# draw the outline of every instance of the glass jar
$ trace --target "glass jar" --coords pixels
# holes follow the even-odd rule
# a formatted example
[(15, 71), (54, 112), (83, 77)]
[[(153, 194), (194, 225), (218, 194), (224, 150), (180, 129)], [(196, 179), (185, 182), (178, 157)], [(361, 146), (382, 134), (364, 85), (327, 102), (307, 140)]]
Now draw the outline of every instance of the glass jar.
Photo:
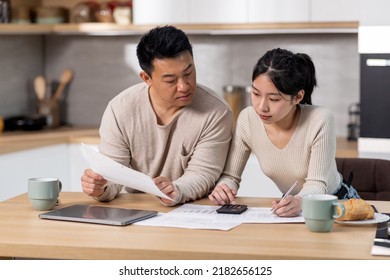
[(85, 2), (80, 2), (75, 5), (71, 10), (70, 15), (70, 22), (75, 23), (97, 22), (96, 15), (97, 12), (99, 8), (99, 4), (97, 2), (93, 1), (83, 1)]
[(114, 22), (113, 13), (108, 3), (102, 3), (96, 12), (96, 14), (95, 15), (98, 22), (105, 22), (110, 23)]
[(237, 120), (240, 112), (244, 106), (243, 98), (245, 95), (245, 87), (241, 86), (231, 85), (227, 85), (223, 87), (224, 94), (224, 98), (230, 107), (233, 113), (234, 121), (234, 128), (236, 125)]

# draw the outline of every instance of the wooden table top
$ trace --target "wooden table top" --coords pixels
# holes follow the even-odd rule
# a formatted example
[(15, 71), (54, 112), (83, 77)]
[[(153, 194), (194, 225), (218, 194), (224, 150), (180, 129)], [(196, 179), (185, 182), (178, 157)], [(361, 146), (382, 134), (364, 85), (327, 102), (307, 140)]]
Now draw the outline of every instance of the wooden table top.
[[(175, 259), (183, 260), (188, 259), (198, 260), (218, 259), (366, 259), (389, 259), (385, 257), (374, 256), (370, 254), (376, 230), (376, 225), (355, 226), (335, 224), (332, 233), (314, 233), (309, 231), (303, 223), (295, 224), (243, 224), (228, 231), (208, 230), (199, 230), (131, 225), (122, 227), (39, 219), (39, 211), (32, 209), (26, 193), (0, 203), (0, 257), (11, 257), (53, 259), (136, 259), (140, 260)], [(162, 206), (154, 196), (146, 194), (122, 194), (112, 202), (106, 203), (98, 202), (84, 194), (79, 192), (60, 193), (61, 207), (77, 204), (88, 204), (127, 208), (156, 210), (160, 212), (166, 212), (174, 209)], [(244, 203), (254, 207), (270, 207), (272, 198), (238, 198), (237, 203)], [(370, 203), (375, 204), (379, 212), (390, 212), (390, 202), (376, 201)], [(208, 198), (195, 202), (201, 204), (209, 204)]]

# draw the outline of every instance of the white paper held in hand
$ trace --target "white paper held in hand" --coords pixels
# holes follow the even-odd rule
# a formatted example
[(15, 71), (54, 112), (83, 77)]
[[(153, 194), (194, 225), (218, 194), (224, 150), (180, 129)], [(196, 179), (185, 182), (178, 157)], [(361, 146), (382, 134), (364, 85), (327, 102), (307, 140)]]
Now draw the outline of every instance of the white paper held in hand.
[(155, 195), (159, 197), (168, 199), (173, 200), (165, 194), (156, 186), (151, 178), (145, 174), (134, 170), (118, 163), (81, 142), (81, 147), (84, 158), (86, 159), (91, 169), (102, 176), (107, 180), (113, 183), (122, 185), (147, 193)]

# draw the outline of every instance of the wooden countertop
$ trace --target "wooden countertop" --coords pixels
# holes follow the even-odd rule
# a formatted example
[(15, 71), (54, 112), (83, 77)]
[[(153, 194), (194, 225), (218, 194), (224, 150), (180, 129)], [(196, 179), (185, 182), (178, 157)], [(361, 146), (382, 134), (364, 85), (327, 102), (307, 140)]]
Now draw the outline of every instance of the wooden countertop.
[[(84, 127), (61, 127), (56, 129), (36, 131), (29, 132), (23, 131), (7, 132), (0, 134), (0, 155), (15, 152), (52, 145), (68, 143), (76, 143), (99, 144), (99, 137), (98, 128)], [(337, 146), (336, 157), (358, 157), (357, 141), (349, 141), (343, 137), (337, 137)]]
[(337, 138), (336, 157), (353, 158), (359, 157), (358, 152), (358, 146), (357, 141), (350, 141), (348, 140), (344, 137), (339, 137)]
[(99, 144), (99, 137), (98, 128), (84, 127), (60, 127), (60, 128), (35, 131), (19, 131), (5, 132), (0, 135), (0, 155), (31, 149), (44, 147), (57, 144), (76, 143), (84, 142), (90, 144)]

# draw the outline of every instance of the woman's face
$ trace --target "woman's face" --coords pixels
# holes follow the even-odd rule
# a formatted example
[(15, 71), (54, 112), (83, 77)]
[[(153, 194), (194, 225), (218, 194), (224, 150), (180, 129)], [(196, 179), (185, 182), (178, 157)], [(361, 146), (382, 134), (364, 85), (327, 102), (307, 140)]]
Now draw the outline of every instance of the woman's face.
[(295, 97), (290, 96), (279, 92), (277, 88), (266, 74), (261, 74), (253, 81), (252, 85), (252, 89), (251, 98), (252, 104), (256, 112), (264, 124), (283, 124), (283, 122), (291, 122), (289, 117), (295, 110), (295, 106), (303, 98), (299, 97), (303, 94), (299, 94)]

